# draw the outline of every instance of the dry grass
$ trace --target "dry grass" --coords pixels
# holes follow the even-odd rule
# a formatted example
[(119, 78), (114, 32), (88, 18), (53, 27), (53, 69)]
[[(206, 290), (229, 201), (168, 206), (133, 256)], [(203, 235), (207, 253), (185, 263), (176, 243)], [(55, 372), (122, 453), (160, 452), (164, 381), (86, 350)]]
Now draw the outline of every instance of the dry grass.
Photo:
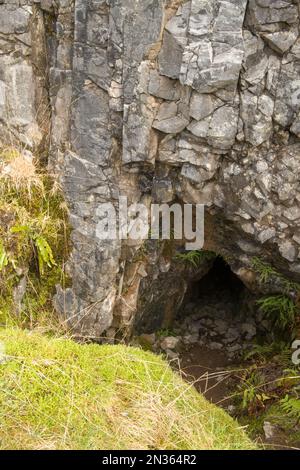
[(34, 188), (40, 191), (42, 197), (44, 194), (44, 187), (42, 178), (37, 169), (37, 165), (31, 153), (25, 150), (18, 151), (14, 148), (8, 148), (1, 149), (0, 154), (0, 180), (2, 183), (2, 189), (6, 191), (9, 190), (13, 190), (19, 193), (26, 193), (31, 199), (33, 187)]

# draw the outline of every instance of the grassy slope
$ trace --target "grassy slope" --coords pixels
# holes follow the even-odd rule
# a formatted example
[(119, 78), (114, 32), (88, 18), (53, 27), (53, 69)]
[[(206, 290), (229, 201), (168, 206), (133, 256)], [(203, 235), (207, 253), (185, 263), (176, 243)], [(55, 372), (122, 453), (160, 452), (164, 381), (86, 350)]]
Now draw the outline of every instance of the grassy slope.
[(6, 358), (0, 365), (0, 449), (7, 449), (251, 449), (255, 447), (234, 421), (223, 411), (213, 406), (178, 377), (161, 358), (142, 350), (121, 346), (80, 345), (70, 340), (52, 338), (16, 329), (1, 329), (0, 340), (5, 349)]

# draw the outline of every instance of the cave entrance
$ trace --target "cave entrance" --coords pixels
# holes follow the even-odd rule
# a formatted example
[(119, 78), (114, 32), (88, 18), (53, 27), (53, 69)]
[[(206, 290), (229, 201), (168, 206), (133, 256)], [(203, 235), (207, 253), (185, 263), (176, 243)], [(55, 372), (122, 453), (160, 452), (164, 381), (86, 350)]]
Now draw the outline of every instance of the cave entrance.
[(217, 257), (214, 262), (212, 267), (206, 275), (199, 280), (193, 281), (189, 285), (187, 293), (185, 297), (185, 305), (187, 302), (200, 304), (203, 303), (215, 303), (219, 301), (224, 302), (230, 302), (237, 308), (240, 301), (247, 292), (246, 288), (242, 282), (233, 272), (230, 267), (223, 258)]
[(244, 351), (252, 346), (257, 332), (257, 323), (255, 313), (255, 299), (253, 295), (246, 287), (241, 280), (237, 277), (223, 258), (217, 257), (208, 273), (204, 276), (190, 282), (181, 308), (178, 313), (175, 322), (175, 328), (182, 336), (185, 344), (197, 344), (214, 351), (221, 351), (230, 361), (242, 355)]
[(200, 278), (192, 280), (189, 284), (182, 306), (177, 315), (174, 324), (174, 330), (182, 339), (183, 348), (180, 353), (180, 366), (183, 371), (197, 381), (196, 388), (203, 393), (209, 400), (226, 405), (227, 401), (224, 397), (230, 396), (228, 376), (224, 371), (233, 366), (239, 365), (244, 362), (244, 355), (246, 351), (252, 349), (259, 329), (259, 321), (257, 317), (255, 297), (235, 274), (223, 258), (217, 257), (207, 274)]

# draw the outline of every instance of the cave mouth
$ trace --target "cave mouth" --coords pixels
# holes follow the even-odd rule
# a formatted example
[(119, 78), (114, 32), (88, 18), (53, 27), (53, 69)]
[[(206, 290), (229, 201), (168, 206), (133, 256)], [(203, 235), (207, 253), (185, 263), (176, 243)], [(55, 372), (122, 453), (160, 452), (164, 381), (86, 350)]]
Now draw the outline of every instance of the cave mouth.
[(230, 361), (243, 356), (244, 351), (252, 348), (259, 330), (259, 320), (257, 316), (255, 298), (222, 257), (217, 257), (208, 273), (199, 279), (190, 282), (182, 305), (176, 317), (174, 325), (176, 332), (182, 336), (185, 344), (205, 347), (209, 350), (221, 351)]
[(208, 272), (208, 273), (199, 280), (193, 281), (189, 284), (187, 293), (185, 297), (185, 302), (190, 301), (198, 302), (212, 300), (215, 302), (219, 300), (230, 299), (239, 302), (242, 296), (246, 294), (247, 290), (243, 283), (234, 273), (224, 259), (218, 256), (214, 261), (212, 268)]

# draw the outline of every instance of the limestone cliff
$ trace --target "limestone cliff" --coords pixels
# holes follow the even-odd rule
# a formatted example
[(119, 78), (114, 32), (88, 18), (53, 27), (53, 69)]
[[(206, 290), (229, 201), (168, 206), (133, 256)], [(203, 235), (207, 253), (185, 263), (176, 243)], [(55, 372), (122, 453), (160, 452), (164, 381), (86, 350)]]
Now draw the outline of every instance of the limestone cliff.
[[(166, 202), (205, 203), (207, 207), (206, 247), (227, 257), (233, 270), (247, 283), (251, 277), (251, 259), (256, 255), (270, 261), (276, 269), (292, 279), (300, 281), (300, 47), (299, 26), (300, 6), (297, 0), (0, 0), (0, 136), (3, 141), (13, 138), (48, 160), (49, 170), (59, 176), (70, 210), (73, 249), (68, 269), (72, 278), (72, 287), (64, 292), (58, 287), (55, 304), (60, 314), (85, 335), (97, 337), (113, 328), (130, 328), (136, 316), (152, 315), (153, 305), (163, 312), (179, 305), (188, 281), (188, 273), (175, 271), (170, 259), (156, 246), (141, 258), (136, 255), (140, 246), (118, 241), (104, 241), (97, 238), (97, 208), (102, 201), (117, 203), (120, 193), (133, 202)], [(163, 290), (168, 293), (170, 303), (158, 300)]]

